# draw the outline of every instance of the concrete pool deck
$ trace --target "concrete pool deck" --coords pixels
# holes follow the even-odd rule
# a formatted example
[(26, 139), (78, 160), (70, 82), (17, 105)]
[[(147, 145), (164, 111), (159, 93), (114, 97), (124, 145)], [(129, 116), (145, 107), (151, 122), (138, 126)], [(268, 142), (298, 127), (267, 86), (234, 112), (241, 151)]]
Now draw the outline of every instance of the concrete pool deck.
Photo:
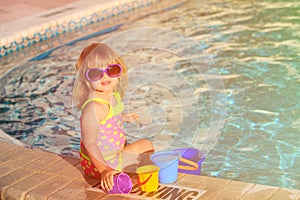
[[(108, 195), (97, 188), (98, 181), (89, 178), (83, 175), (81, 171), (78, 159), (59, 155), (43, 151), (39, 149), (31, 149), (2, 141), (0, 141), (0, 187), (1, 195), (0, 199), (88, 199), (139, 199), (143, 198), (178, 199), (244, 199), (269, 199), (271, 200), (300, 199), (300, 190), (295, 190), (241, 182), (210, 177), (204, 176), (196, 176), (185, 174), (180, 174), (178, 179), (174, 184), (167, 186), (161, 186), (157, 193), (151, 194), (145, 194), (136, 189), (129, 195)], [(90, 0), (88, 6), (85, 1), (80, 0), (46, 1), (24, 1), (20, 0), (6, 1), (0, 0), (1, 5), (0, 14), (0, 41), (3, 45), (9, 40), (14, 40), (14, 37), (22, 36), (28, 30), (37, 26), (42, 26), (49, 21), (81, 11), (87, 7), (103, 5), (109, 1), (99, 0)], [(135, 176), (133, 178), (134, 184), (136, 181)]]
[[(0, 14), (0, 58), (15, 52), (20, 52), (23, 48), (31, 47), (37, 43), (55, 38), (56, 36), (71, 32), (75, 32), (88, 25), (97, 24), (97, 26), (104, 28), (105, 24), (113, 23), (111, 21), (119, 22), (137, 14), (141, 10), (147, 10), (151, 13), (155, 9), (155, 5), (173, 6), (166, 1), (152, 0), (88, 0), (64, 0), (55, 2), (43, 0), (32, 0), (28, 1), (20, 0), (14, 0), (10, 1), (0, 0), (1, 5)], [(43, 48), (38, 50), (44, 51), (47, 49)], [(173, 3), (178, 0), (172, 0)], [(60, 41), (55, 45), (59, 45)], [(121, 21), (119, 16), (123, 19)]]
[(300, 191), (275, 187), (216, 178), (204, 176), (198, 176), (180, 173), (176, 182), (169, 185), (161, 185), (159, 189), (156, 193), (144, 193), (140, 191), (136, 184), (136, 177), (132, 176), (134, 187), (130, 195), (109, 195), (97, 188), (98, 181), (83, 175), (80, 166), (79, 159), (58, 155), (40, 150), (23, 147), (1, 141), (0, 144), (0, 181), (1, 199), (24, 199), (28, 200), (41, 199), (80, 199), (84, 200), (105, 199), (145, 199), (149, 198), (170, 199), (225, 199), (230, 200), (234, 199), (249, 200), (263, 200), (261, 199), (275, 200), (300, 199)]
[(110, 1), (100, 0), (89, 0), (88, 3), (84, 0), (63, 0), (55, 2), (54, 1), (38, 0), (39, 1), (33, 0), (26, 1), (20, 0), (11, 0), (13, 1), (0, 0), (1, 5), (0, 14), (0, 39), (10, 37), (14, 37), (18, 34), (29, 31), (31, 28), (36, 27), (42, 26), (49, 22), (53, 20), (61, 20), (70, 15), (70, 16), (90, 8), (94, 7), (94, 8), (100, 5), (106, 6), (114, 3), (118, 1), (114, 0)]

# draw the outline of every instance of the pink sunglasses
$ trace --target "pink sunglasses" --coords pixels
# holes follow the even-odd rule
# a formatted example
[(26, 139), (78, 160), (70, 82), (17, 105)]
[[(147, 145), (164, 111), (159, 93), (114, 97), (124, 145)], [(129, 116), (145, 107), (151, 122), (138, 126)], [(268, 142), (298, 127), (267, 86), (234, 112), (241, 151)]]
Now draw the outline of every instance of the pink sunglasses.
[(121, 65), (117, 64), (110, 64), (112, 65), (108, 65), (105, 70), (104, 70), (100, 68), (91, 68), (87, 69), (86, 73), (85, 74), (88, 81), (92, 82), (100, 80), (103, 76), (105, 72), (109, 77), (114, 78), (116, 78), (120, 76), (122, 72), (122, 69)]

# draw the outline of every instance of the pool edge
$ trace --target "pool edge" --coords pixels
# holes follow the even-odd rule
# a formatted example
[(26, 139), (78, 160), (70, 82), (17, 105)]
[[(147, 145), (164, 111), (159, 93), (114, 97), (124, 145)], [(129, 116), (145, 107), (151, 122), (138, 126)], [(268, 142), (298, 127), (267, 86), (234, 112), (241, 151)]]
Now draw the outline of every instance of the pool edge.
[[(121, 0), (123, 1), (114, 0), (107, 2), (96, 0), (91, 0), (87, 6), (86, 2), (81, 0), (71, 4), (56, 8), (11, 22), (1, 25), (1, 32), (5, 32), (4, 34), (0, 34), (0, 58), (17, 51), (62, 34), (74, 31), (90, 24), (104, 22), (115, 17), (138, 10), (141, 8), (148, 7), (163, 0)], [(27, 24), (26, 28), (18, 28), (18, 26), (23, 27), (23, 26), (18, 24)]]
[[(0, 140), (0, 175), (1, 199), (39, 199), (43, 198), (56, 199), (100, 199), (107, 196), (113, 196), (102, 192), (89, 190), (89, 189), (98, 184), (98, 181), (87, 177), (82, 174), (79, 162), (79, 159), (60, 155), (48, 152), (38, 149), (33, 149), (15, 145)], [(300, 190), (275, 187), (269, 186), (210, 177), (185, 174), (180, 173), (177, 181), (173, 184), (168, 184), (169, 192), (162, 194), (162, 198), (172, 195), (182, 195), (186, 197), (188, 189), (184, 190), (186, 193), (178, 193), (177, 187), (181, 186), (187, 188), (206, 191), (198, 199), (266, 199), (274, 200), (277, 199), (300, 199)], [(137, 194), (140, 198), (145, 198), (150, 194), (144, 193)], [(132, 196), (121, 195), (121, 199), (131, 199)]]

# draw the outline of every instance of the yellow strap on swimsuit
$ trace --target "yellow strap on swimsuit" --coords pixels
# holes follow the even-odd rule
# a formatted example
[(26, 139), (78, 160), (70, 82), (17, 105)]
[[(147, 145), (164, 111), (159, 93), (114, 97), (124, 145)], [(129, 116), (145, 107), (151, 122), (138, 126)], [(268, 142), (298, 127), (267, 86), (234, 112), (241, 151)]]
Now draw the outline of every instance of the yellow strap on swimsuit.
[(104, 103), (108, 105), (109, 107), (109, 112), (107, 116), (100, 122), (100, 124), (104, 124), (106, 121), (108, 119), (123, 112), (124, 110), (124, 105), (121, 100), (120, 94), (116, 92), (113, 94), (117, 102), (118, 103), (114, 106), (110, 106), (112, 105), (106, 100), (99, 98), (91, 98), (84, 102), (81, 109), (83, 110), (86, 105), (90, 102), (95, 101), (100, 103)]

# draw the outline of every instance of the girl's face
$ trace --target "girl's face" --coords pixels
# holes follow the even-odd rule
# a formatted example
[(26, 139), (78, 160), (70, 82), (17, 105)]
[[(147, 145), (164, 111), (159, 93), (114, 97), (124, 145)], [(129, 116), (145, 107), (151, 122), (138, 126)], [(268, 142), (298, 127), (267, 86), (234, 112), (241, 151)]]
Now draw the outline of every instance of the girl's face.
[(117, 86), (119, 77), (121, 76), (122, 72), (122, 66), (118, 64), (110, 64), (104, 69), (97, 68), (93, 68), (87, 69), (85, 73), (86, 77), (86, 78), (90, 83), (91, 87), (95, 90), (103, 92), (112, 92), (115, 87)]

